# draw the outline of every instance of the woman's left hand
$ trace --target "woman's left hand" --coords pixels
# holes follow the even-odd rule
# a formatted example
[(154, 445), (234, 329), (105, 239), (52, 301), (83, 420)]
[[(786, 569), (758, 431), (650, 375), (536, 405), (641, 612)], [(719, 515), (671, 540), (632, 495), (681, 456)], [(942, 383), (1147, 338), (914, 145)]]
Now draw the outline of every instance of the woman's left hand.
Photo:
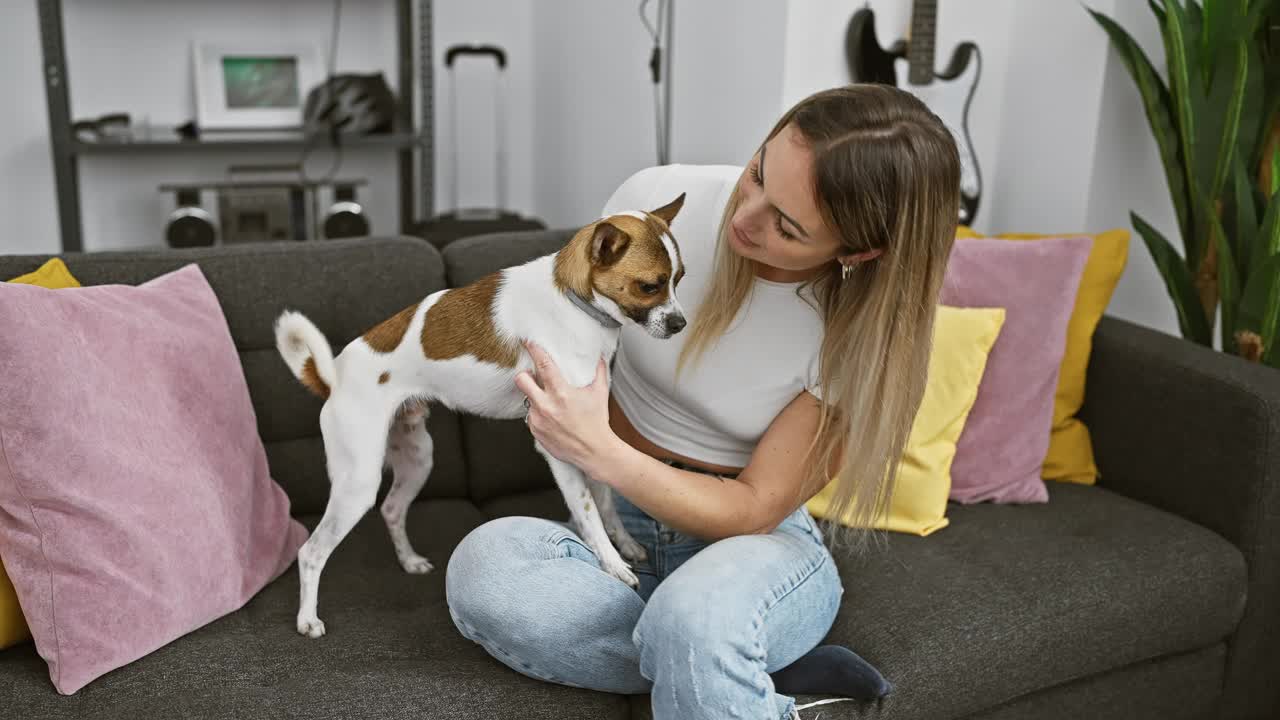
[(548, 354), (531, 341), (526, 341), (525, 346), (533, 359), (537, 380), (527, 371), (521, 371), (515, 378), (516, 387), (528, 398), (529, 412), (526, 421), (533, 436), (552, 456), (581, 468), (588, 467), (595, 458), (608, 448), (615, 436), (609, 424), (608, 397), (608, 368), (602, 356), (599, 361), (593, 382), (582, 388), (576, 387), (566, 381)]

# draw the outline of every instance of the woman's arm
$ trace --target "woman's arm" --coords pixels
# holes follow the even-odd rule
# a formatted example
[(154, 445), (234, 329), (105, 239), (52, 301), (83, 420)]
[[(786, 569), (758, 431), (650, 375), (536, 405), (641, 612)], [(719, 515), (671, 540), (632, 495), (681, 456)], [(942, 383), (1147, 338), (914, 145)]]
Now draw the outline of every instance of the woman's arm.
[(803, 489), (802, 454), (817, 430), (819, 414), (818, 399), (803, 391), (774, 419), (754, 450), (748, 464), (736, 479), (677, 469), (645, 454), (616, 438), (585, 459), (580, 467), (592, 477), (609, 485), (650, 515), (686, 534), (708, 540), (716, 540), (737, 535), (770, 532), (798, 507), (821, 488)]
[(528, 345), (542, 387), (526, 372), (516, 377), (516, 385), (530, 400), (529, 427), (535, 438), (555, 457), (575, 465), (595, 479), (610, 485), (651, 516), (687, 535), (712, 540), (744, 534), (771, 532), (803, 501), (822, 488), (799, 488), (803, 481), (802, 454), (817, 430), (820, 410), (817, 398), (804, 391), (779, 413), (766, 431), (737, 479), (722, 479), (712, 475), (676, 469), (629, 446), (609, 427), (607, 369), (602, 359), (594, 383), (579, 389), (565, 382), (549, 357), (535, 345)]

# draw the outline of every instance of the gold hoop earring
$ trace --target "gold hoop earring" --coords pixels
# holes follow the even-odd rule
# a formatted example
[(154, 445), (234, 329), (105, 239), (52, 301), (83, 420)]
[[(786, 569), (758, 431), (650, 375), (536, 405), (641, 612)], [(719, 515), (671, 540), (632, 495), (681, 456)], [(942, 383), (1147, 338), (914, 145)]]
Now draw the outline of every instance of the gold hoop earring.
[(852, 264), (845, 264), (841, 263), (841, 278), (842, 282), (847, 279), (852, 270)]

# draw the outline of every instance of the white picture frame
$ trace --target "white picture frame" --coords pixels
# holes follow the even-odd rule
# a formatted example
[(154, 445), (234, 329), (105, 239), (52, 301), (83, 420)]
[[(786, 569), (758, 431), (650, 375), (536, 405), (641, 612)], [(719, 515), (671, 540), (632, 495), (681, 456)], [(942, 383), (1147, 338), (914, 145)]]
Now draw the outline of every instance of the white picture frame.
[(244, 129), (300, 129), (303, 124), (302, 110), (308, 92), (324, 80), (325, 73), (318, 44), (294, 41), (253, 42), (201, 39), (192, 42), (192, 51), (197, 125), (201, 130)]

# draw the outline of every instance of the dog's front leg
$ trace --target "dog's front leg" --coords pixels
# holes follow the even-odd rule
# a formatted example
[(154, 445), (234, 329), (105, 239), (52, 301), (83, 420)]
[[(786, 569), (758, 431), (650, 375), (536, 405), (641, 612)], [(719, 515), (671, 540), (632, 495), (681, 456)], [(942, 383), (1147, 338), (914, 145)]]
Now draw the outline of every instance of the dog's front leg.
[(632, 562), (644, 562), (647, 558), (647, 552), (627, 531), (617, 511), (614, 492), (611, 487), (587, 476), (586, 482), (596, 502), (606, 534), (625, 559)]
[(634, 588), (639, 587), (638, 579), (610, 541), (594, 498), (587, 485), (587, 479), (584, 473), (574, 465), (557, 459), (535, 441), (535, 448), (546, 460), (570, 510), (573, 521), (583, 539), (596, 555), (604, 571)]

